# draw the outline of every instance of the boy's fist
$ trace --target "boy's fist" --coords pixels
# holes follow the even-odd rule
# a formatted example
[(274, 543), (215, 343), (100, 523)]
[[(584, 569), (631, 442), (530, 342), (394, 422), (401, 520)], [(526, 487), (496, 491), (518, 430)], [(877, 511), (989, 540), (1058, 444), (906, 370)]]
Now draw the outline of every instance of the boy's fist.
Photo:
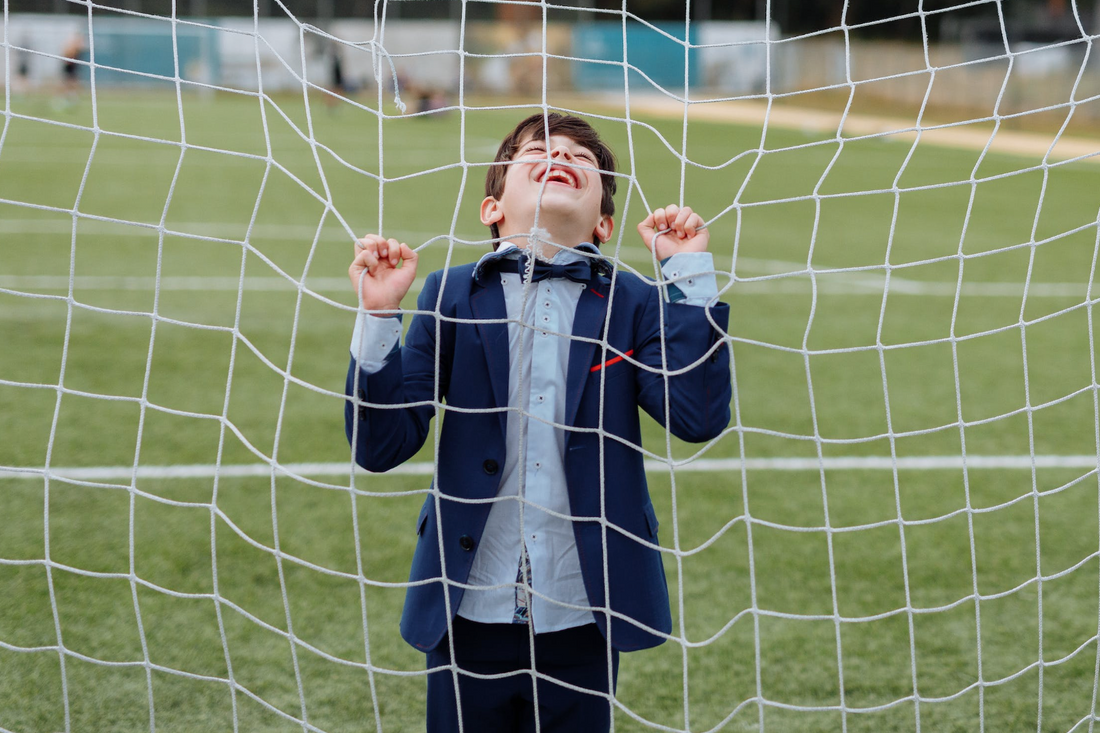
[(658, 261), (680, 252), (706, 252), (709, 242), (709, 231), (704, 227), (705, 221), (689, 207), (680, 208), (676, 204), (654, 210), (645, 220), (638, 224), (637, 229), (647, 247), (656, 254)]
[(356, 254), (349, 268), (349, 277), (359, 296), (359, 301), (365, 311), (399, 311), (401, 301), (410, 288), (415, 278), (418, 255), (404, 243), (399, 242), (395, 239), (386, 239), (377, 234), (369, 234), (356, 242)]

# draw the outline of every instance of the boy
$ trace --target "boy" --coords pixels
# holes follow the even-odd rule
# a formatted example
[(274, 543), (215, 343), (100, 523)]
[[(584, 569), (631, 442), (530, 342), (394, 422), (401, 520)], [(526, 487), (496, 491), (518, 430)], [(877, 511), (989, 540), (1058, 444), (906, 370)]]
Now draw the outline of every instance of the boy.
[(707, 229), (690, 208), (659, 208), (637, 226), (644, 242), (663, 262), (664, 286), (612, 269), (597, 248), (613, 234), (614, 156), (592, 127), (579, 118), (552, 113), (525, 118), (504, 140), (488, 173), (481, 217), (498, 245), (478, 262), (429, 274), (403, 347), (400, 321), (393, 317), (416, 275), (417, 255), (406, 244), (371, 234), (360, 240), (349, 273), (362, 305), (352, 343), (345, 420), (357, 463), (372, 471), (387, 471), (415, 454), (427, 437), (436, 402), (447, 405), (437, 448), (438, 472), (416, 524), (418, 537), (401, 625), (403, 638), (428, 656), (428, 732), (469, 731), (534, 731), (536, 715), (542, 731), (608, 731), (620, 652), (657, 646), (672, 630), (668, 594), (657, 538), (657, 520), (646, 488), (638, 413), (639, 406), (681, 438), (698, 443), (716, 438), (728, 424), (731, 389), (727, 348), (721, 343), (728, 321), (728, 305), (718, 303)]

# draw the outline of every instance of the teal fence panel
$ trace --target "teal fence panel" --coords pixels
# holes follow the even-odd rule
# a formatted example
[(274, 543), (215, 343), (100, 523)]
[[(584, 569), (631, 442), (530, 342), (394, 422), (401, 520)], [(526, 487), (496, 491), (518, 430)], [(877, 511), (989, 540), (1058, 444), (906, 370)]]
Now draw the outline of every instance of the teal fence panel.
[[(162, 82), (158, 77), (174, 80), (176, 73), (175, 57), (178, 53), (180, 77), (184, 79), (197, 80), (211, 80), (219, 78), (220, 65), (217, 34), (214, 29), (175, 23), (176, 40), (173, 45), (173, 25), (171, 21), (137, 18), (95, 17), (92, 24), (97, 85), (147, 85)], [(86, 79), (89, 71), (82, 66), (82, 72)]]
[[(685, 43), (685, 27), (683, 23), (657, 23), (652, 27), (628, 19), (625, 31), (626, 59), (630, 66), (629, 82), (631, 92), (641, 92), (659, 89), (677, 93), (683, 91), (686, 71), (689, 86), (701, 85), (703, 81), (699, 50), (688, 45), (695, 43), (695, 30), (693, 26)], [(624, 89), (624, 28), (620, 22), (595, 22), (575, 25), (572, 35), (573, 50), (572, 81), (577, 90)]]

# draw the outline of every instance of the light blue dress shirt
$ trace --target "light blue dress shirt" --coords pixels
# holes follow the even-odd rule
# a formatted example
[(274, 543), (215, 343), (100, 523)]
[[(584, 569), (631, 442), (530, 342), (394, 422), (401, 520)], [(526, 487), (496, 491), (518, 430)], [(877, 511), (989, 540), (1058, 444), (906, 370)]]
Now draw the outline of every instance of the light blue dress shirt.
[[(510, 373), (506, 433), (506, 457), (496, 502), (492, 505), (457, 614), (481, 623), (511, 623), (516, 609), (517, 573), (525, 547), (531, 568), (530, 618), (536, 633), (546, 633), (594, 622), (584, 587), (571, 519), (564, 467), (564, 420), (567, 365), (576, 306), (585, 285), (560, 277), (529, 284), (518, 273), (495, 273), (501, 280), (508, 320)], [(689, 306), (706, 305), (718, 296), (711, 253), (679, 253), (661, 263), (671, 299)], [(400, 318), (373, 316), (359, 311), (350, 351), (368, 373), (376, 372), (398, 352), (401, 330)], [(551, 261), (562, 264), (599, 254), (594, 245), (582, 244), (575, 249), (559, 249)], [(522, 250), (506, 244), (477, 263), (479, 269), (491, 259), (518, 257)]]

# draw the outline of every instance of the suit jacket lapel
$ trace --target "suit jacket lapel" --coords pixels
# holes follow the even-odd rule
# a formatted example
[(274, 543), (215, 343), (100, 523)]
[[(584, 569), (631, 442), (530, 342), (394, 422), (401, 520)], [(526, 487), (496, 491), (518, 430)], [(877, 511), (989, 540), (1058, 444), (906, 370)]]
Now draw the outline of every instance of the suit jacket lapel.
[(579, 299), (574, 320), (572, 335), (577, 339), (572, 341), (569, 352), (566, 387), (565, 425), (569, 426), (573, 425), (579, 405), (580, 399), (587, 381), (593, 360), (593, 354), (599, 346), (596, 340), (600, 338), (603, 329), (609, 294), (609, 281), (602, 277), (594, 278), (592, 285), (583, 291)]
[(509, 380), (509, 340), (506, 321), (507, 315), (502, 287), (499, 277), (484, 277), (481, 282), (475, 281), (472, 286), (471, 308), (476, 319), (476, 325), (485, 350), (486, 359), (489, 367), (489, 377), (496, 404), (501, 409), (499, 416), (502, 435), (506, 432)]

